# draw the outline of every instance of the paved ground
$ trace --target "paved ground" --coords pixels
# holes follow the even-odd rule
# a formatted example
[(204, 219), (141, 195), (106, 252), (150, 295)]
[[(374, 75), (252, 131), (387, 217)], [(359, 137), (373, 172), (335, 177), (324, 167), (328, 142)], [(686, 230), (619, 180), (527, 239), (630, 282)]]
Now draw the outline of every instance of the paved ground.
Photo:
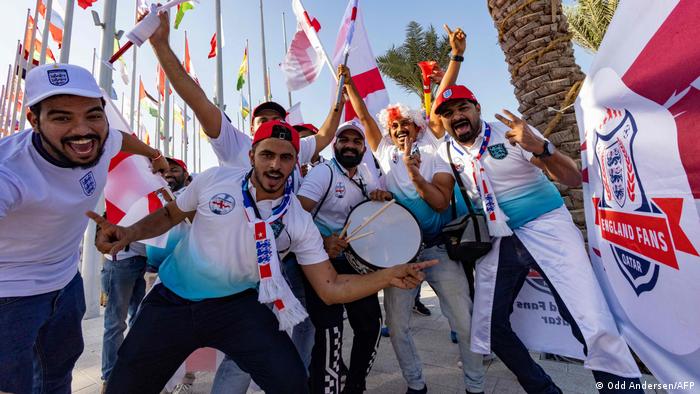
[[(460, 369), (457, 364), (459, 358), (458, 347), (449, 340), (449, 329), (446, 319), (441, 315), (437, 298), (430, 288), (425, 284), (422, 291), (422, 301), (432, 310), (432, 316), (426, 317), (415, 315), (412, 324), (415, 340), (424, 365), (423, 369), (430, 393), (464, 393), (464, 386)], [(79, 360), (74, 371), (73, 392), (83, 394), (99, 393), (101, 383), (100, 378), (102, 331), (102, 317), (84, 321), (85, 351)], [(385, 338), (381, 341), (378, 356), (368, 380), (368, 393), (405, 393), (406, 387), (389, 340)], [(597, 393), (594, 380), (591, 373), (580, 365), (546, 360), (538, 361), (565, 393)], [(498, 359), (484, 362), (487, 366), (485, 392), (498, 394), (525, 393), (520, 387), (514, 376)], [(213, 377), (213, 373), (197, 373), (194, 389), (194, 393), (203, 394), (209, 393)], [(345, 339), (351, 339), (352, 331), (346, 324)], [(343, 354), (347, 357), (350, 349), (347, 345), (351, 340), (346, 340)], [(647, 375), (642, 379), (651, 382), (657, 382), (653, 376)], [(646, 393), (666, 393), (651, 390)], [(534, 358), (539, 358), (539, 354), (533, 354)]]

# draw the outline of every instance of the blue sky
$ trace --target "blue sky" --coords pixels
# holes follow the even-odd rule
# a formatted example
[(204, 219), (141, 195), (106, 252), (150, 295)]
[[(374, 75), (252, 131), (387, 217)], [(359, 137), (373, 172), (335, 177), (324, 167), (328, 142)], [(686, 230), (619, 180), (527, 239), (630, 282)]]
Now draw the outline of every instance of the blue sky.
[[(517, 106), (504, 57), (498, 44), (496, 30), (488, 13), (485, 0), (443, 0), (430, 2), (414, 0), (360, 0), (359, 5), (362, 9), (375, 56), (382, 54), (393, 45), (401, 45), (405, 36), (405, 27), (412, 19), (425, 26), (434, 25), (441, 33), (444, 22), (453, 28), (460, 27), (467, 33), (467, 50), (459, 81), (472, 89), (482, 104), (485, 117), (489, 119), (502, 108), (516, 110)], [(253, 105), (261, 101), (263, 94), (259, 0), (221, 0), (225, 45), (223, 51), (225, 102), (229, 116), (236, 122), (241, 95), (235, 90), (237, 73), (242, 57), (246, 39), (249, 39), (252, 97)], [(210, 39), (215, 30), (214, 0), (201, 0), (195, 9), (187, 13), (179, 29), (171, 32), (171, 45), (181, 58), (184, 52), (184, 30), (187, 30), (193, 62), (201, 83), (207, 93), (213, 97), (215, 77), (215, 59), (207, 59)], [(286, 14), (287, 36), (290, 41), (296, 27), (290, 0), (264, 0), (265, 35), (268, 66), (271, 72), (271, 88), (273, 99), (287, 106), (287, 91), (279, 67), (284, 55), (282, 12)], [(16, 40), (22, 37), (27, 8), (33, 8), (36, 0), (17, 0), (0, 15), (5, 37), (0, 42), (0, 74), (4, 84), (7, 67), (14, 59)], [(96, 48), (99, 55), (101, 30), (93, 24), (89, 10), (83, 10), (76, 5), (70, 62), (90, 68), (92, 64), (92, 49)], [(320, 125), (328, 112), (331, 75), (325, 68), (318, 80), (310, 86), (293, 93), (293, 102), (301, 101), (305, 121)], [(332, 51), (339, 24), (347, 4), (347, 0), (303, 0), (307, 11), (321, 22), (320, 38), (328, 52)], [(146, 43), (138, 51), (137, 74), (142, 76), (146, 89), (154, 95), (156, 91), (156, 62), (150, 46)], [(128, 31), (133, 25), (134, 0), (118, 0), (117, 29)], [(408, 94), (389, 79), (385, 78), (391, 102), (403, 102), (414, 108), (420, 105), (417, 96)], [(216, 161), (207, 144), (203, 142), (203, 168), (216, 165)], [(576, 47), (577, 61), (586, 72), (592, 60), (590, 55)], [(120, 99), (123, 90), (128, 104), (130, 90), (115, 73), (115, 88)], [(152, 138), (155, 130), (153, 119), (146, 114), (143, 118)], [(105, 0), (98, 0), (92, 8), (102, 14)], [(125, 57), (130, 71), (132, 58), (129, 52)], [(176, 153), (179, 157), (179, 144), (176, 138)], [(59, 2), (65, 6), (65, 0), (53, 0)]]

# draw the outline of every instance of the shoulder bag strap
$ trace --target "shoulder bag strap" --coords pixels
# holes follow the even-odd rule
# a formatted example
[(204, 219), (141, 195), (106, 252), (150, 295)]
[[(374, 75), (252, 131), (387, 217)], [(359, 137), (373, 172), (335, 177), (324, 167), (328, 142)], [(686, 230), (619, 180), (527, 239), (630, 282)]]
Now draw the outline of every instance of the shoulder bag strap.
[(327, 163), (323, 163), (329, 168), (330, 174), (330, 181), (324, 195), (319, 203), (317, 204), (316, 209), (312, 216), (312, 219), (315, 219), (322, 206), (327, 198), (330, 189), (333, 183), (334, 177), (332, 168)]

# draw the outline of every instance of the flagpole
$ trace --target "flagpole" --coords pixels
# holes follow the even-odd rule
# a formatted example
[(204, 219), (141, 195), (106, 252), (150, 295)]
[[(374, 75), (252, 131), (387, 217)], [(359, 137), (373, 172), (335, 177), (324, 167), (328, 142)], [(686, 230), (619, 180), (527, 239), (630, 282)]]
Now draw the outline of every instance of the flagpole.
[(5, 117), (5, 110), (11, 86), (10, 85), (10, 77), (12, 68), (12, 64), (8, 64), (8, 69), (6, 81), (5, 85), (3, 87), (2, 98), (2, 102), (0, 106), (0, 128), (4, 136), (5, 133), (4, 123)]
[[(14, 72), (17, 70), (20, 57), (19, 57), (22, 50), (22, 45), (18, 39), (16, 47), (16, 54), (14, 64), (8, 65), (8, 71), (6, 87), (6, 91), (3, 100), (3, 104), (1, 112), (2, 114), (2, 119), (0, 122), (0, 129), (3, 129), (6, 134), (7, 135), (11, 134), (9, 129), (6, 125), (9, 116), (9, 108), (14, 92), (15, 80), (15, 76)], [(25, 30), (25, 36), (26, 34), (26, 28)]]
[[(135, 100), (136, 96), (136, 79), (137, 57), (137, 46), (132, 49), (132, 67), (131, 90), (130, 115), (130, 126), (133, 132), (134, 128), (134, 119), (135, 117), (134, 110), (136, 106)], [(135, 20), (137, 20), (138, 8), (138, 0), (135, 0)], [(71, 0), (69, 1), (75, 1)]]
[[(139, 98), (137, 106), (136, 119), (137, 134), (141, 140), (143, 140), (143, 136), (141, 130), (141, 121), (140, 117), (141, 113), (141, 101)], [(141, 76), (139, 76), (139, 86), (141, 86)]]
[(198, 129), (201, 128), (201, 123), (197, 128), (195, 123), (195, 134), (197, 135), (198, 141), (198, 147), (199, 151), (198, 158), (198, 166), (197, 164), (198, 171), (202, 172), (201, 171), (201, 158), (202, 154), (201, 149), (201, 135)]
[(262, 69), (264, 77), (263, 79), (264, 85), (264, 93), (265, 101), (271, 101), (268, 83), (267, 67), (266, 56), (265, 38), (264, 27), (263, 4), (263, 0), (259, 0), (260, 10), (261, 35), (262, 47)]
[(72, 31), (73, 18), (74, 8), (74, 4), (75, 0), (66, 0), (66, 4), (64, 20), (64, 28), (63, 41), (61, 47), (59, 62), (62, 63), (68, 63), (69, 61)]
[[(34, 19), (33, 26), (30, 37), (29, 45), (30, 47), (26, 49), (28, 53), (28, 56), (26, 68), (27, 75), (33, 67), (33, 61), (35, 44), (37, 27), (38, 11), (39, 6), (41, 0), (37, 0), (34, 15)], [(18, 130), (24, 129), (24, 127), (26, 116), (26, 112), (22, 108), (20, 111), (19, 126)], [(16, 98), (17, 97), (21, 86), (21, 72), (17, 82)], [(15, 116), (13, 115), (11, 127), (14, 131)], [(26, 85), (22, 96), (23, 98), (26, 94)]]
[[(10, 85), (10, 90), (4, 123), (4, 127), (8, 135), (13, 133), (14, 129), (13, 127), (14, 123), (16, 107), (15, 103), (17, 94), (21, 87), (21, 75), (23, 55), (23, 47), (24, 43), (20, 44), (20, 40), (18, 40), (18, 50), (16, 54), (14, 66), (12, 70), (12, 79)], [(27, 10), (27, 26), (29, 21), (30, 9)], [(26, 40), (26, 33), (27, 29), (25, 26), (25, 42)]]
[[(253, 112), (252, 111), (251, 105), (252, 101), (251, 89), (250, 68), (249, 64), (250, 62), (250, 49), (248, 43), (248, 39), (246, 39), (246, 48), (248, 52), (247, 51), (246, 64), (247, 81), (248, 89), (248, 99), (249, 113)], [(249, 118), (249, 124), (253, 125), (252, 124), (252, 118)]]
[(53, 0), (46, 0), (46, 9), (45, 13), (43, 30), (42, 35), (42, 45), (41, 49), (40, 54), (39, 64), (43, 65), (46, 61), (46, 55), (48, 46), (49, 32), (52, 10), (52, 6)]
[(222, 33), (222, 29), (221, 0), (215, 0), (216, 30), (216, 105), (222, 110), (224, 110), (223, 83), (223, 65), (222, 42), (223, 38)]
[(155, 138), (156, 139), (155, 146), (156, 144), (156, 149), (160, 149), (160, 142), (162, 134), (161, 133), (161, 96), (159, 91), (158, 93), (158, 115), (156, 121), (156, 126), (157, 126)]
[[(170, 155), (170, 143), (169, 139), (170, 133), (170, 94), (170, 86), (169, 79), (165, 75), (164, 92), (164, 130), (163, 151), (165, 155)], [(168, 18), (168, 23), (170, 23), (170, 18)]]
[[(282, 12), (282, 27), (284, 43), (285, 54), (285, 56), (288, 49), (287, 35), (286, 26), (286, 21), (285, 14), (286, 13)], [(292, 105), (292, 94), (290, 90), (288, 88), (288, 98), (289, 106), (291, 109)]]
[(193, 151), (193, 159), (192, 163), (193, 171), (197, 173), (197, 168), (196, 164), (197, 158), (197, 138), (196, 121), (196, 117), (193, 113), (192, 121), (193, 125), (192, 127), (193, 129), (193, 145), (192, 143)]
[[(121, 103), (121, 113), (123, 117), (124, 111), (124, 100), (125, 96), (124, 92), (122, 92)], [(133, 129), (132, 130), (133, 132)]]
[(183, 159), (186, 163), (187, 162), (188, 150), (189, 140), (187, 132), (188, 117), (187, 116), (187, 104), (183, 102), (184, 110), (184, 127), (183, 134), (184, 138), (183, 147)]

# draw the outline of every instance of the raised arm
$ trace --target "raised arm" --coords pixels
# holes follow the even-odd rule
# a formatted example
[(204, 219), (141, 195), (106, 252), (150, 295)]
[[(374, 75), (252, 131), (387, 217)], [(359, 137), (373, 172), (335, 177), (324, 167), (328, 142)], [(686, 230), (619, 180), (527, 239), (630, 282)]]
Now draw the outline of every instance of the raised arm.
[(182, 212), (173, 200), (164, 207), (145, 217), (139, 221), (128, 227), (123, 227), (115, 225), (107, 221), (106, 219), (94, 212), (89, 211), (85, 214), (97, 223), (100, 228), (95, 240), (95, 245), (100, 252), (114, 255), (132, 242), (156, 237), (166, 232), (186, 218), (193, 219), (195, 212)]
[(352, 106), (365, 130), (366, 139), (372, 151), (376, 151), (382, 138), (382, 133), (373, 117), (369, 112), (362, 98), (356, 88), (350, 74), (350, 70), (346, 67), (340, 64), (339, 69), (339, 74), (345, 74), (345, 83), (344, 87)]
[(141, 141), (133, 135), (121, 131), (122, 135), (122, 142), (121, 151), (128, 153), (140, 155), (148, 158), (151, 163), (153, 172), (166, 171), (168, 170), (170, 166), (167, 160), (159, 151), (149, 146)]
[(325, 120), (318, 132), (314, 137), (316, 142), (316, 148), (314, 156), (319, 154), (322, 150), (330, 144), (335, 136), (335, 133), (339, 125), (343, 107), (345, 102), (345, 95), (341, 95), (341, 102), (338, 110), (336, 112), (335, 102), (331, 104), (331, 107)]
[[(448, 34), (450, 45), (452, 49), (451, 54), (451, 58), (449, 62), (448, 67), (443, 77), (437, 90), (437, 95), (441, 94), (449, 86), (455, 85), (461, 66), (461, 61), (453, 60), (455, 56), (463, 56), (466, 49), (466, 34), (459, 27), (453, 32), (446, 23), (444, 28)], [(439, 116), (435, 112), (435, 100), (431, 109), (430, 118), (430, 128), (438, 139), (444, 137), (446, 131), (442, 125)]]
[(221, 128), (221, 116), (220, 111), (208, 98), (202, 89), (188, 74), (177, 57), (172, 50), (168, 42), (169, 32), (169, 18), (166, 12), (160, 15), (160, 25), (154, 34), (151, 36), (150, 41), (156, 56), (167, 77), (175, 90), (193, 111), (200, 121), (206, 135), (211, 138), (218, 138)]

